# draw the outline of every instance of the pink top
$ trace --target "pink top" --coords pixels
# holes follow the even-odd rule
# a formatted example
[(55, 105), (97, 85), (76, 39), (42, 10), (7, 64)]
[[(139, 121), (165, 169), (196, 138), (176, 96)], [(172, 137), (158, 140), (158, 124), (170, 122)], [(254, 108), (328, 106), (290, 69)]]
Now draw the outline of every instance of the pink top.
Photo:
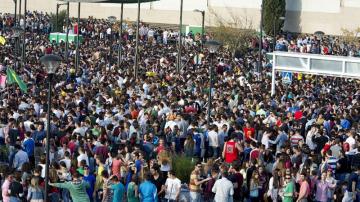
[(333, 188), (337, 185), (336, 184), (332, 184), (328, 182), (321, 181), (317, 181), (316, 184), (316, 193), (315, 197), (317, 201), (322, 202), (326, 202), (328, 201), (327, 197), (327, 193), (329, 188)]
[(310, 194), (310, 187), (307, 181), (306, 180), (302, 182), (301, 181), (299, 195), (303, 195), (301, 194), (304, 193), (306, 194), (303, 196), (308, 197)]
[(3, 184), (1, 188), (2, 188), (2, 194), (3, 202), (10, 202), (10, 197), (8, 195), (9, 185), (10, 187), (10, 181), (7, 179), (6, 179)]
[(121, 177), (120, 174), (121, 160), (115, 159), (112, 160), (112, 164), (111, 171), (112, 169), (112, 174), (117, 176), (120, 177)]

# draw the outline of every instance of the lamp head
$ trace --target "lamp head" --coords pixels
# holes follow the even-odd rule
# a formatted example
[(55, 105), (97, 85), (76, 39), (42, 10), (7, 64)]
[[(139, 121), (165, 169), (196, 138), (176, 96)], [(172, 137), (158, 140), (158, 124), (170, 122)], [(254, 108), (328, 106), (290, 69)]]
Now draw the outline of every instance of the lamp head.
[(204, 13), (204, 11), (202, 10), (196, 9), (192, 11), (195, 12)]
[(45, 55), (40, 58), (40, 62), (45, 66), (45, 69), (48, 74), (55, 74), (56, 71), (60, 64), (62, 60), (58, 55), (50, 54), (46, 54), (48, 55)]
[(283, 16), (279, 17), (279, 20), (285, 20), (285, 18), (286, 17)]
[(207, 47), (207, 49), (208, 49), (210, 53), (214, 53), (217, 52), (217, 51), (221, 45), (218, 41), (212, 40), (210, 40), (205, 43), (205, 47)]

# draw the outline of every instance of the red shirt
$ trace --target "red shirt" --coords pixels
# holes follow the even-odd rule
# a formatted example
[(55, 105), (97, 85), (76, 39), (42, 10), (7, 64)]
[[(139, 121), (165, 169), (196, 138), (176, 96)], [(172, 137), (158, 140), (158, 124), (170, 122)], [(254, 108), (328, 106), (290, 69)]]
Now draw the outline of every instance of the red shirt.
[(230, 163), (231, 163), (238, 158), (238, 151), (236, 147), (236, 142), (232, 141), (229, 141), (225, 143), (225, 155), (224, 153), (225, 162)]
[(260, 153), (259, 149), (253, 149), (250, 153), (250, 158), (251, 160), (255, 160), (259, 158)]
[(296, 121), (300, 120), (301, 119), (303, 115), (302, 111), (298, 110), (300, 111), (296, 111), (294, 114), (294, 117)]
[(243, 130), (245, 136), (245, 140), (248, 141), (250, 141), (250, 137), (251, 137), (253, 138), (255, 134), (255, 129), (251, 127), (250, 128), (246, 128), (246, 126)]

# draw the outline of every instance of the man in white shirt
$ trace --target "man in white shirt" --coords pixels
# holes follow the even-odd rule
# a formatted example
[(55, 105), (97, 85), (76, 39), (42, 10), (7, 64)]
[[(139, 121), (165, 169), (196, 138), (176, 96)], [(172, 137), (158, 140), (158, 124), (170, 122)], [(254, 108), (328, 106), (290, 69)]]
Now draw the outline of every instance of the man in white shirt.
[(345, 142), (349, 144), (350, 148), (350, 151), (354, 149), (355, 145), (356, 142), (354, 138), (355, 132), (352, 131), (347, 133), (348, 137)]
[(209, 142), (209, 146), (210, 146), (212, 151), (213, 157), (217, 158), (218, 157), (219, 141), (217, 130), (217, 126), (215, 125), (211, 125), (213, 126), (210, 126), (208, 134)]
[(85, 151), (83, 147), (79, 147), (78, 152), (79, 152), (79, 156), (77, 157), (78, 167), (80, 167), (82, 159), (83, 160), (87, 161), (86, 162), (86, 165), (89, 166), (89, 159), (86, 153), (85, 152)]
[(214, 201), (217, 202), (231, 202), (233, 201), (234, 189), (233, 185), (231, 181), (227, 179), (228, 175), (227, 171), (223, 171), (222, 174), (222, 178), (217, 180), (214, 185), (212, 189), (212, 192), (215, 193)]
[(177, 201), (179, 198), (181, 187), (181, 181), (175, 176), (175, 172), (172, 170), (168, 172), (168, 177), (165, 183), (165, 198), (170, 201)]

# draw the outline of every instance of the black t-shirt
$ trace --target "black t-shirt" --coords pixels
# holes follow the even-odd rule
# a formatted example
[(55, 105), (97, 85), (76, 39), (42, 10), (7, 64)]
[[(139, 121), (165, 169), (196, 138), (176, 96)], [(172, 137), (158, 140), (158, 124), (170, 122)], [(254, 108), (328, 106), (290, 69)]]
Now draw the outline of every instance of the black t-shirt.
[(228, 179), (234, 184), (235, 183), (237, 183), (237, 188), (234, 188), (234, 194), (233, 196), (235, 200), (240, 200), (241, 198), (241, 194), (242, 190), (243, 180), (244, 180), (242, 174), (238, 173), (236, 173), (231, 175), (230, 175)]
[(347, 173), (349, 170), (350, 169), (348, 160), (346, 159), (348, 158), (341, 158), (336, 162), (341, 166), (336, 169), (336, 173)]
[(351, 172), (349, 179), (347, 189), (350, 192), (352, 192), (352, 183), (354, 182), (356, 183), (355, 188), (356, 189), (358, 189), (360, 184), (359, 181), (359, 176), (358, 174), (353, 172), (352, 174)]
[[(161, 188), (165, 183), (165, 179), (160, 176), (156, 179), (153, 177), (152, 176), (151, 182), (156, 186), (158, 193), (161, 189)], [(161, 197), (160, 195), (159, 197)]]
[(19, 131), (16, 129), (10, 129), (9, 132), (10, 145), (12, 145), (12, 146), (16, 144), (17, 139), (19, 136)]
[(20, 197), (19, 194), (22, 193), (23, 193), (23, 189), (22, 185), (18, 182), (17, 181), (13, 181), (13, 183), (12, 181), (9, 188), (10, 192), (10, 196), (16, 197)]

